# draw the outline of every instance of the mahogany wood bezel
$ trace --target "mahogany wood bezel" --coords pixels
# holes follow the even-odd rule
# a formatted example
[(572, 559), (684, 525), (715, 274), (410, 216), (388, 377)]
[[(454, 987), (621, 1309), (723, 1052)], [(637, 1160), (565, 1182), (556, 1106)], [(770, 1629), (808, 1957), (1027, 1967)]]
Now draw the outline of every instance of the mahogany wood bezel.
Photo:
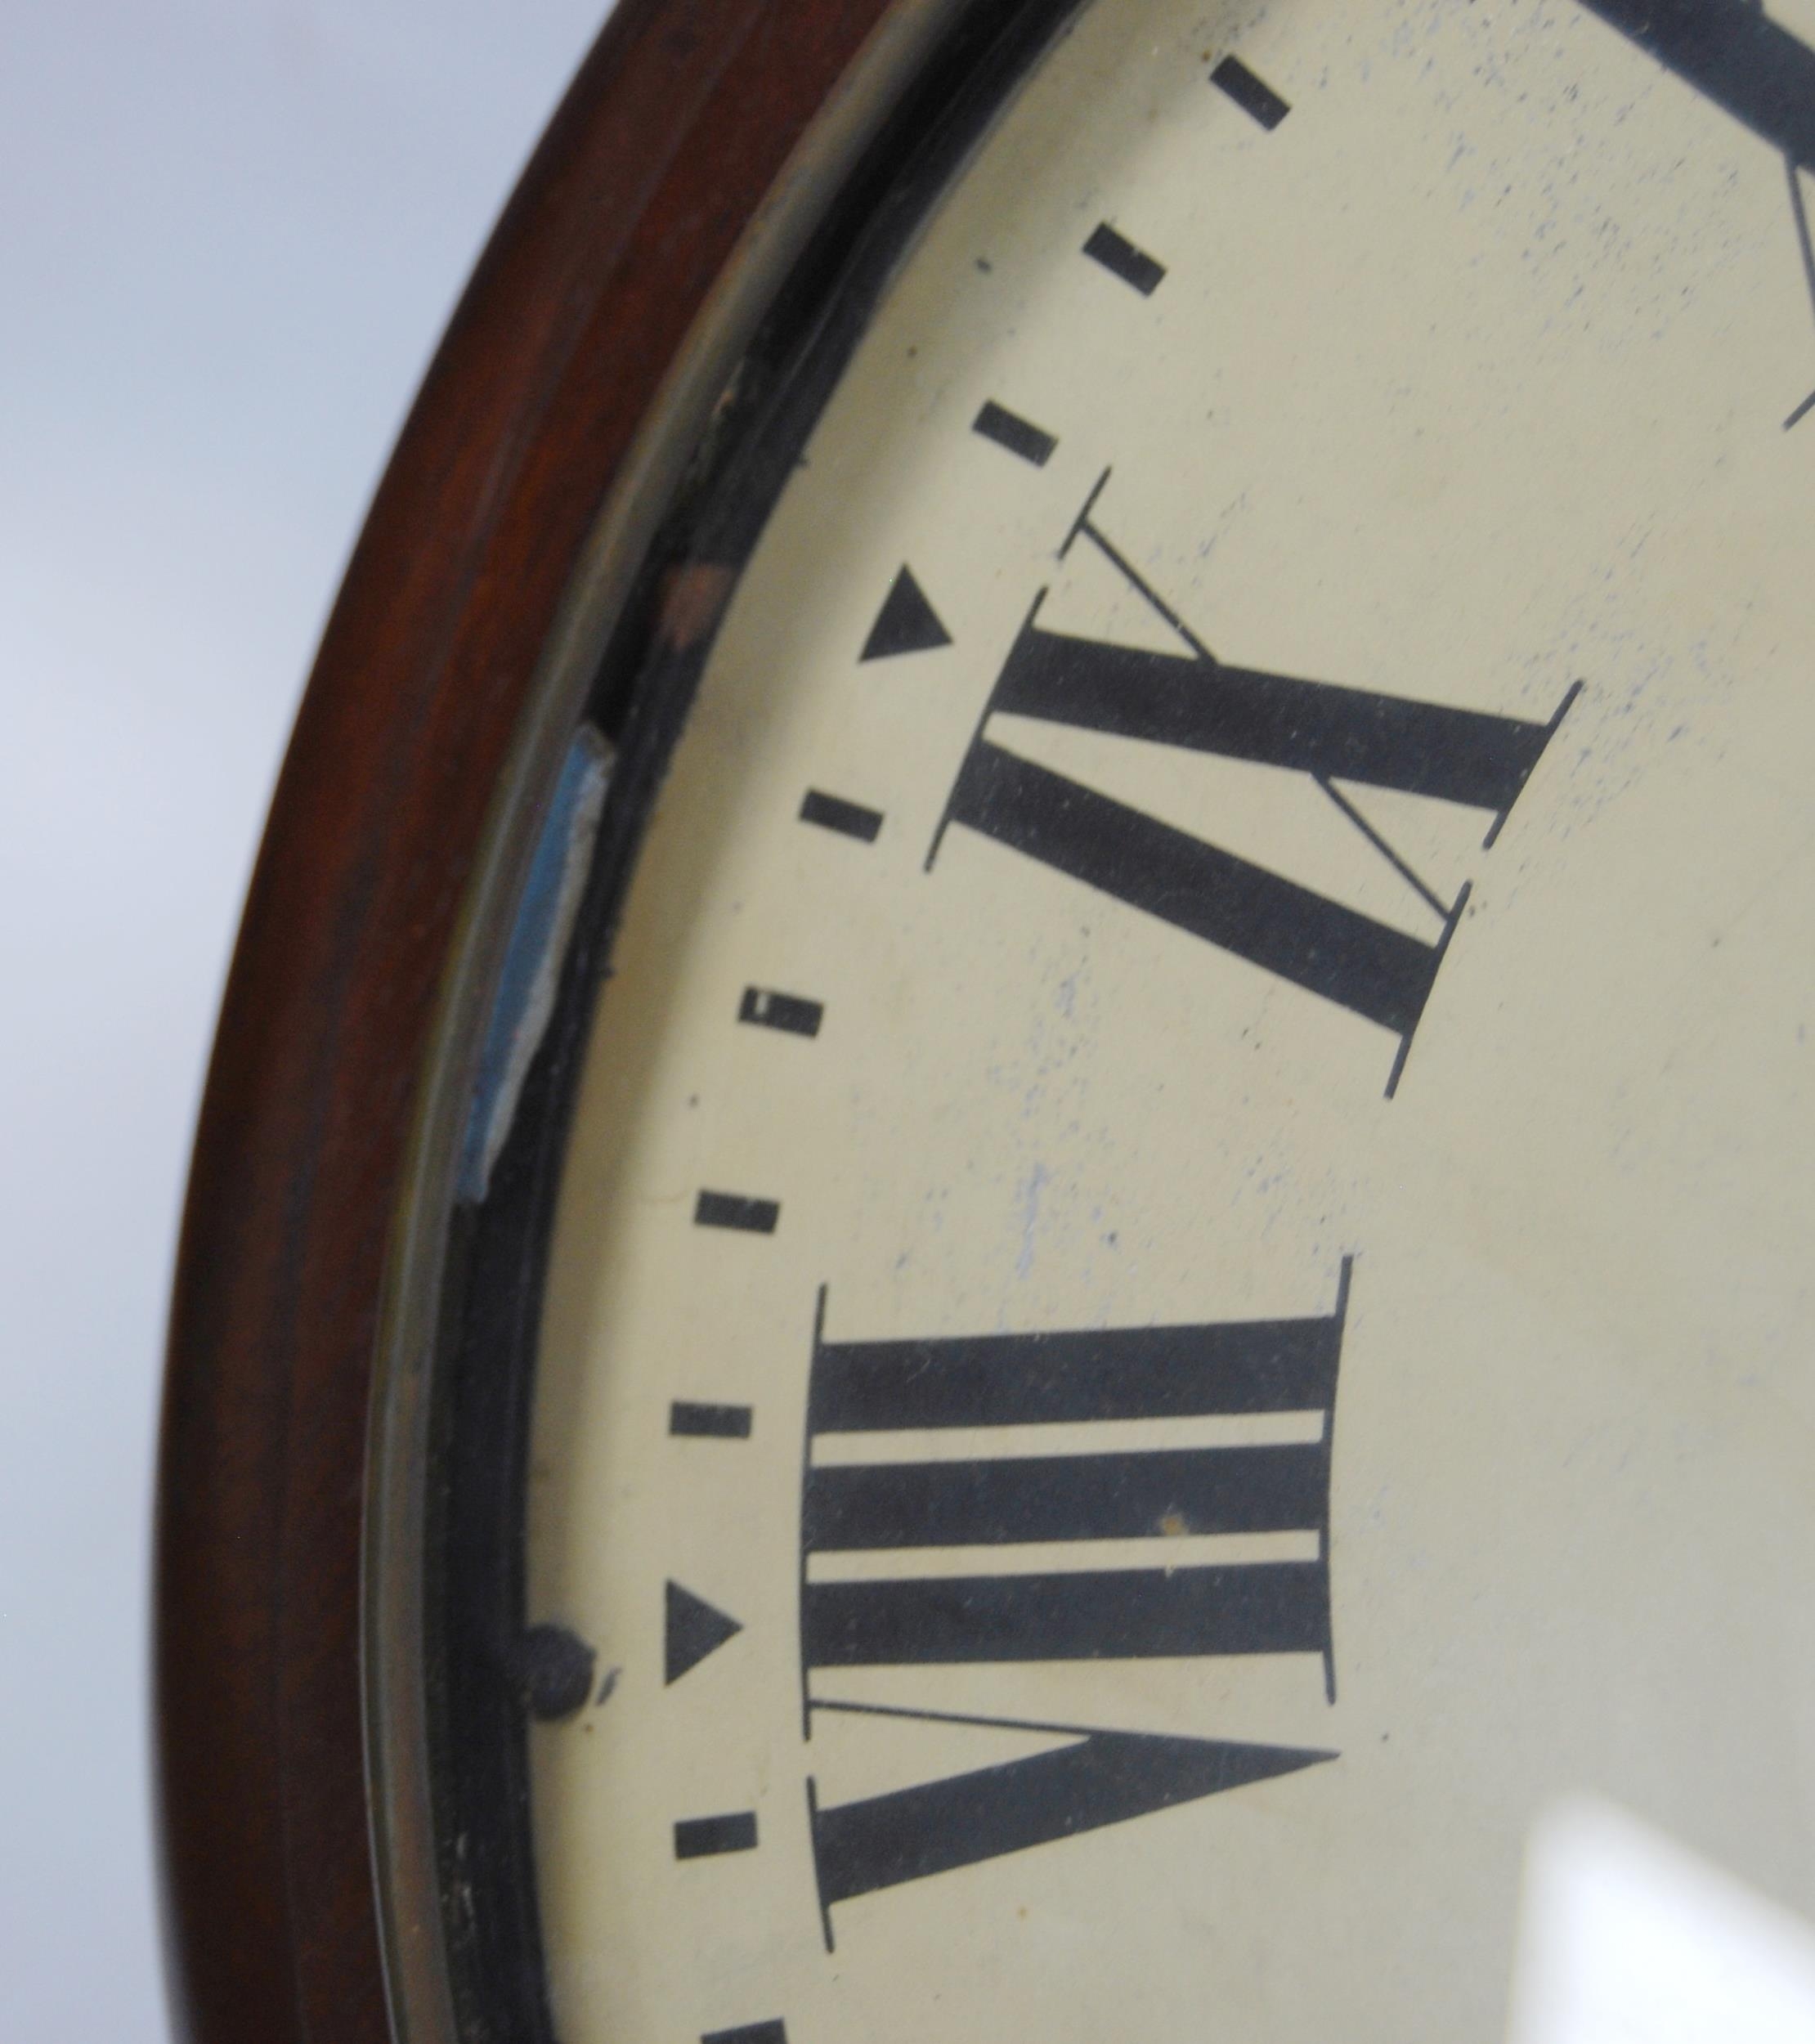
[(379, 2044), (389, 2037), (370, 1840), (361, 1691), (361, 1508), (373, 1352), (386, 1255), (425, 1044), (488, 810), (577, 558), (696, 318), (791, 152), (892, 0), (621, 0), (530, 164), (454, 317), (379, 489), (325, 634), (282, 774), (247, 904), (199, 1121), (173, 1308), (159, 1469), (154, 1678), (169, 1969), (178, 2034), (202, 2044)]

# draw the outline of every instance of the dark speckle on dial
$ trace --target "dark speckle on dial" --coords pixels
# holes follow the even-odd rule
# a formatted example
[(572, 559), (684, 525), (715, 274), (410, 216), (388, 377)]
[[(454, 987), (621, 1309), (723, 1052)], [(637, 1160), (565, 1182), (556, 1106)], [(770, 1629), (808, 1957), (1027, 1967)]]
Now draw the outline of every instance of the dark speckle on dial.
[(571, 1716), (586, 1703), (591, 1693), (597, 1653), (567, 1627), (546, 1622), (533, 1627), (523, 1636), (518, 1654), (518, 1688), (531, 1715), (539, 1720), (553, 1723)]

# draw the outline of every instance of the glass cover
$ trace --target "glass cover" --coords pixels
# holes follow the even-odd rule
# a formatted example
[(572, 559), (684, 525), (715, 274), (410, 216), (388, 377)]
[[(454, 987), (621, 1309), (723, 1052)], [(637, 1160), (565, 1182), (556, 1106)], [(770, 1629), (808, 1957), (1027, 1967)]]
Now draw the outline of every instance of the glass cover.
[(555, 2028), (565, 2044), (981, 2044), (1171, 2037), (1273, 2044), (1483, 2044), (1506, 2035), (1544, 1916), (1524, 1904), (1533, 1845), (1597, 1809), (1783, 1911), (1815, 1909), (1815, 585), (1804, 521), (1815, 477), (1815, 325), (1804, 182), (1815, 159), (1815, 4), (1097, 0), (1044, 55), (936, 198), (815, 420), (724, 612), (622, 897), (575, 1100), (541, 1312), (527, 1517), (527, 1616), (571, 1681), (544, 1683), (529, 1744), (536, 1894)]

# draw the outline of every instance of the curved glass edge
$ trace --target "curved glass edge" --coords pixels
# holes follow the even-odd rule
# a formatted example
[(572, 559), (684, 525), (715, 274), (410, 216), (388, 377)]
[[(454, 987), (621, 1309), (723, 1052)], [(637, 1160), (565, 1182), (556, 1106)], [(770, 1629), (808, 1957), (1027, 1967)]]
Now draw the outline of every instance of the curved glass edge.
[[(642, 821), (735, 581), (804, 436), (919, 223), (1015, 87), (1082, 0), (899, 0), (851, 68), (756, 217), (674, 365), (580, 558), (540, 663), (468, 890), (419, 1085), (415, 1127), (392, 1226), (377, 1339), (365, 1496), (363, 1682), (371, 1840), (393, 2033), (402, 2044), (455, 2044), (484, 2036), (553, 2044), (540, 1962), (524, 1777), (520, 1629), (497, 1623), (499, 1606), (522, 1605), (522, 1459), (544, 1255), (577, 1047)], [(447, 1606), (473, 1552), (491, 1580), (491, 1607), (448, 1622)], [(455, 1383), (475, 1351), (489, 1354), (490, 1410), (462, 1408)], [(481, 1665), (489, 1712), (459, 1697), (459, 1665)], [(486, 1494), (477, 1513), (452, 1471), (461, 1459)], [(450, 1782), (450, 1749), (464, 1749), (466, 1779)]]

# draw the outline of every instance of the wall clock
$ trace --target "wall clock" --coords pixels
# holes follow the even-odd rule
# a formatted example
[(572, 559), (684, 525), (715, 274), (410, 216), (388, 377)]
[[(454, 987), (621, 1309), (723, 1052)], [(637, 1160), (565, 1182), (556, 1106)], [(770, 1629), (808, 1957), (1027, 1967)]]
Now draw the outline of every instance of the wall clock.
[(1815, 588), (1806, 536), (1815, 461), (1815, 3), (1734, 0), (624, 0), (555, 122), (459, 309), (392, 465), (321, 649), (253, 890), (201, 1127), (175, 1314), (162, 1477), (158, 1699), (175, 1977), (196, 2039), (754, 2044), (1129, 2037), (1487, 2040), (1503, 2034), (1524, 1838), (1557, 1796), (1604, 1793), (1792, 1906), (1815, 1907), (1811, 1537), (1815, 1114)]

